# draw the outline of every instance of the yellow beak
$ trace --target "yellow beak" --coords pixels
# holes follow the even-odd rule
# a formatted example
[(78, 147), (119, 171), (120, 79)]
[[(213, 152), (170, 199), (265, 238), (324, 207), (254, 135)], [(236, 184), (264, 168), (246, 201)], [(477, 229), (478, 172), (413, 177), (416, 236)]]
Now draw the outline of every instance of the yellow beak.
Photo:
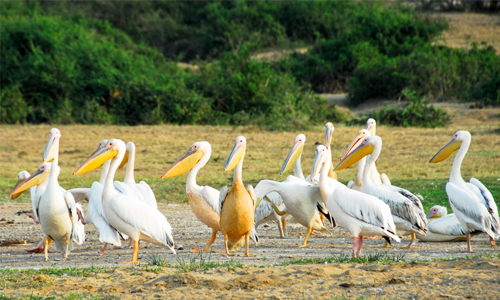
[(245, 151), (245, 147), (241, 145), (235, 145), (232, 150), (228, 158), (224, 167), (224, 171), (229, 171), (233, 169), (243, 157)]
[(121, 164), (119, 165), (119, 169), (123, 168), (125, 165), (126, 164), (127, 164), (129, 156), (129, 151), (126, 151), (126, 152), (123, 159), (122, 160)]
[(118, 150), (115, 150), (111, 147), (104, 146), (99, 148), (72, 174), (77, 175), (86, 173), (97, 168), (102, 166), (106, 161), (113, 158), (118, 154)]
[(257, 198), (257, 200), (254, 207), (254, 211), (256, 209), (261, 201), (261, 198)]
[(314, 180), (314, 179), (320, 171), (321, 169), (322, 162), (320, 159), (320, 154), (317, 150), (316, 153), (315, 159), (313, 165), (313, 166), (310, 177), (312, 183)]
[(24, 181), (20, 183), (18, 182), (12, 193), (8, 195), (13, 200), (17, 198), (25, 191), (34, 186), (36, 186), (40, 184), (48, 178), (50, 174), (49, 172), (45, 172), (38, 170), (37, 170), (28, 178)]
[(374, 149), (374, 147), (368, 144), (364, 145), (362, 145), (358, 147), (354, 150), (337, 165), (334, 169), (334, 171), (337, 170), (341, 170), (346, 168), (354, 164), (367, 155), (372, 153)]
[(166, 178), (178, 176), (190, 171), (201, 159), (205, 153), (203, 151), (195, 150), (193, 151), (191, 148), (185, 152), (178, 160), (173, 163), (161, 177), (162, 178)]
[(454, 137), (450, 142), (443, 147), (429, 162), (432, 163), (437, 163), (442, 161), (446, 159), (452, 155), (453, 153), (459, 149), (462, 143), (461, 141), (457, 141)]
[(294, 144), (285, 161), (282, 167), (280, 175), (281, 174), (282, 174), (289, 170), (294, 163), (295, 163), (302, 153), (303, 151), (304, 143), (297, 140)]
[(345, 151), (340, 160), (341, 161), (355, 149), (362, 143), (363, 139), (365, 136), (360, 133), (358, 133), (358, 134)]

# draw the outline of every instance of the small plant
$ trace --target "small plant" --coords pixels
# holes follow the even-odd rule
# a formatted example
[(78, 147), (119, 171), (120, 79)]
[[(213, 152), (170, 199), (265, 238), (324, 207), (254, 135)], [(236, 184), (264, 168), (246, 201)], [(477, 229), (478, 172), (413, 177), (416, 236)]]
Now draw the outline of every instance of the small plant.
[(152, 254), (149, 258), (148, 264), (152, 266), (166, 267), (169, 266), (169, 265), (166, 259), (158, 255)]
[(427, 104), (420, 98), (416, 96), (414, 91), (404, 90), (403, 93), (410, 102), (408, 105), (402, 108), (394, 108), (392, 107), (379, 109), (374, 111), (373, 116), (380, 124), (407, 127), (424, 127), (429, 128), (442, 127), (447, 125), (450, 123), (451, 117), (443, 110)]

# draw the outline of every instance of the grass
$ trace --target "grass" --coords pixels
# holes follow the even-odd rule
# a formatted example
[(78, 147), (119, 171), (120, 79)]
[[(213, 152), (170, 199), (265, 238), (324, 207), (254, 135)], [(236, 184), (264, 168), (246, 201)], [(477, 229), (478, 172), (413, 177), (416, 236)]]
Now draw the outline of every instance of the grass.
[[(232, 258), (230, 261), (222, 262), (211, 261), (211, 252), (208, 257), (209, 258), (204, 257), (202, 251), (199, 254), (193, 257), (178, 256), (177, 259), (178, 265), (170, 265), (167, 260), (158, 255), (153, 255), (149, 257), (148, 263), (145, 267), (145, 270), (149, 271), (156, 272), (163, 267), (167, 267), (176, 268), (178, 273), (184, 273), (192, 271), (204, 270), (204, 271), (215, 268), (219, 269), (223, 269), (229, 271), (233, 271), (237, 268), (242, 268), (246, 266), (241, 263), (236, 263)], [(158, 268), (154, 268), (155, 265)]]
[(364, 255), (355, 258), (348, 254), (334, 255), (328, 258), (321, 258), (297, 259), (281, 263), (280, 266), (281, 266), (312, 264), (344, 263), (371, 264), (385, 264), (402, 262), (406, 261), (404, 260), (405, 254), (401, 255), (389, 255), (387, 251), (382, 253), (379, 253)]
[[(99, 170), (76, 176), (70, 175), (95, 149), (102, 139), (119, 138), (125, 141), (134, 141), (137, 148), (136, 154), (135, 177), (137, 181), (144, 180), (151, 186), (159, 202), (170, 203), (186, 203), (185, 186), (186, 175), (165, 179), (159, 179), (167, 168), (185, 152), (193, 142), (205, 140), (212, 144), (212, 157), (209, 162), (199, 173), (197, 180), (199, 184), (212, 186), (217, 189), (232, 182), (232, 172), (223, 172), (223, 166), (232, 148), (236, 136), (243, 135), (247, 138), (247, 149), (243, 169), (243, 183), (255, 185), (262, 179), (283, 180), (292, 173), (278, 174), (297, 133), (304, 133), (307, 139), (302, 158), (302, 167), (306, 176), (314, 160), (315, 143), (324, 143), (324, 127), (318, 127), (311, 131), (299, 132), (267, 132), (248, 127), (206, 126), (177, 126), (173, 125), (128, 127), (124, 126), (58, 125), (62, 135), (60, 149), (60, 184), (65, 188), (88, 187), (101, 176)], [(448, 177), (453, 162), (452, 158), (438, 164), (428, 164), (429, 159), (449, 141), (457, 130), (469, 130), (473, 138), (471, 146), (462, 166), (462, 175), (467, 180), (472, 176), (481, 180), (491, 191), (494, 196), (499, 195), (498, 170), (500, 163), (500, 154), (498, 150), (499, 136), (495, 131), (499, 118), (500, 108), (490, 108), (482, 110), (448, 111), (455, 115), (450, 127), (436, 129), (402, 128), (383, 126), (377, 127), (377, 134), (383, 138), (383, 150), (377, 162), (378, 170), (388, 175), (392, 182), (415, 193), (420, 193), (426, 200), (425, 207), (445, 203), (444, 184)], [(3, 125), (0, 129), (0, 138), (3, 142), (0, 146), (0, 202), (10, 202), (8, 196), (17, 180), (17, 173), (22, 170), (28, 170), (31, 174), (41, 164), (41, 157), (51, 125)], [(332, 149), (334, 165), (362, 126), (335, 125)], [(338, 172), (339, 179), (344, 182), (353, 179), (356, 173), (356, 166)], [(31, 197), (26, 193), (15, 202), (29, 202)], [(123, 169), (118, 171), (116, 178), (122, 180), (125, 173)]]

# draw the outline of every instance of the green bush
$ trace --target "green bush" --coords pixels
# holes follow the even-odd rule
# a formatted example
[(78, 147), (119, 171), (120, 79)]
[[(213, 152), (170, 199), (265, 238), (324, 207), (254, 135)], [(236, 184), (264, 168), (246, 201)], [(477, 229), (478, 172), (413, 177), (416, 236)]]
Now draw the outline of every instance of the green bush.
[(373, 116), (380, 124), (396, 126), (411, 127), (422, 127), (429, 128), (442, 127), (448, 125), (451, 119), (451, 117), (443, 110), (427, 104), (422, 99), (415, 96), (415, 92), (410, 90), (406, 90), (402, 92), (410, 102), (409, 104), (402, 108), (394, 108), (392, 107), (379, 109), (374, 111)]
[(23, 124), (26, 123), (28, 114), (32, 109), (32, 107), (28, 107), (26, 103), (23, 98), (19, 85), (18, 85), (7, 88), (3, 88), (1, 92), (0, 99), (0, 123), (14, 124), (19, 123)]

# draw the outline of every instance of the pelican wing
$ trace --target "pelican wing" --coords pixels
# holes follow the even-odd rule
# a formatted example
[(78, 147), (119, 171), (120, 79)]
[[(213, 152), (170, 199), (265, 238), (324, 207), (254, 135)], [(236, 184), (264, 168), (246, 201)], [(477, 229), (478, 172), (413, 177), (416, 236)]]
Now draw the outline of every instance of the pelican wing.
[[(260, 223), (271, 215), (274, 214), (274, 210), (271, 205), (267, 200), (263, 201), (260, 201), (259, 204), (255, 210), (255, 224), (259, 225)], [(280, 195), (276, 192), (270, 192), (264, 197), (266, 197), (273, 203), (278, 207), (282, 204), (283, 204), (283, 200)]]
[(110, 206), (113, 211), (122, 221), (139, 230), (143, 234), (157, 241), (162, 244), (168, 246), (175, 254), (174, 245), (174, 241), (172, 235), (172, 229), (166, 217), (159, 211), (148, 205), (146, 205), (129, 196), (122, 195), (118, 195), (109, 200), (112, 201)]
[[(221, 193), (217, 190), (211, 187), (207, 186), (203, 186), (202, 189), (202, 195), (203, 199), (207, 202), (214, 211), (220, 215), (221, 207), (221, 203), (219, 198), (220, 194)], [(226, 193), (227, 195), (227, 191), (226, 189)]]
[(154, 208), (157, 208), (157, 201), (155, 196), (154, 193), (151, 188), (146, 182), (142, 181), (139, 182), (141, 183), (135, 184), (136, 189), (140, 192), (140, 193), (143, 197), (146, 203), (150, 206)]
[[(121, 242), (119, 234), (109, 223), (104, 214), (102, 204), (102, 198), (103, 186), (98, 182), (94, 182), (91, 187), (90, 191), (89, 202), (87, 210), (87, 214), (85, 218), (85, 223), (89, 224), (93, 224), (99, 232), (99, 238), (100, 242), (110, 243), (116, 246), (121, 246)], [(126, 235), (123, 234), (123, 235), (126, 240)]]
[(90, 188), (76, 188), (68, 190), (73, 196), (76, 203), (77, 203), (83, 200), (89, 200), (90, 192)]
[(395, 232), (395, 227), (392, 221), (391, 211), (388, 205), (374, 197), (354, 190), (349, 189), (339, 190), (341, 189), (335, 191), (335, 197), (332, 198), (346, 214), (361, 221), (384, 229), (390, 231)]
[[(394, 186), (384, 185), (367, 186), (367, 192), (381, 200), (389, 206), (391, 211), (391, 214), (409, 222), (414, 226), (417, 231), (419, 229), (424, 231), (427, 225), (427, 220), (422, 208), (420, 208), (421, 204), (418, 198), (406, 190)], [(406, 195), (413, 195), (412, 200), (410, 200)], [(417, 199), (420, 205), (415, 205), (415, 199)]]
[(220, 216), (223, 205), (228, 192), (228, 188), (229, 187), (225, 186), (221, 189), (219, 196), (219, 203), (218, 210), (215, 211), (220, 215), (218, 216)]
[(428, 224), (428, 231), (434, 233), (453, 236), (464, 236), (465, 233), (460, 223), (454, 214), (451, 214), (433, 221)]
[(66, 202), (72, 222), (72, 238), (77, 244), (81, 244), (84, 242), (85, 238), (85, 234), (84, 225), (78, 220), (77, 209), (80, 209), (83, 214), (83, 209), (82, 209), (80, 204), (78, 208), (74, 198), (72, 194), (70, 192), (66, 192), (65, 194), (64, 192), (64, 198)]
[(498, 216), (498, 209), (493, 197), (489, 190), (478, 180), (474, 178), (470, 178), (470, 183), (478, 188), (481, 194), (483, 200), (486, 206), (490, 213), (494, 213)]
[(486, 233), (492, 237), (496, 237), (499, 231), (495, 221), (491, 214), (487, 210), (486, 208), (474, 194), (467, 190), (465, 190), (450, 182), (446, 183), (446, 191), (453, 211), (460, 222), (466, 224), (470, 228), (484, 231)]

